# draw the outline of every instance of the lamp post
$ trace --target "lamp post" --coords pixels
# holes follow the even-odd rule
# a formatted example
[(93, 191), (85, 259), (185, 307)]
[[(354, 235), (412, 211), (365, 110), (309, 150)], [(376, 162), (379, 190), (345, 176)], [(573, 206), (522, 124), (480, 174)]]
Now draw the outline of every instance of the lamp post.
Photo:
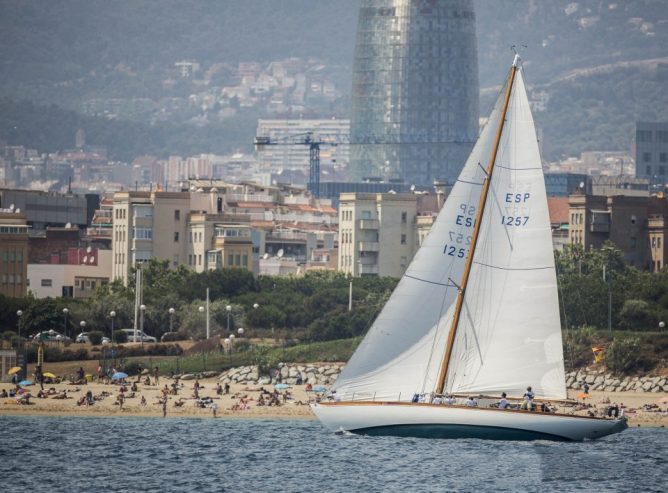
[(63, 308), (62, 312), (64, 317), (64, 328), (63, 332), (66, 337), (68, 332), (67, 325), (67, 319), (69, 311), (68, 308)]
[(85, 331), (86, 323), (86, 322), (82, 320), (80, 323), (81, 331), (83, 332)]
[[(198, 309), (199, 313), (203, 313), (205, 312), (205, 308), (202, 306), (198, 307)], [(208, 337), (207, 338), (208, 340)]]
[(144, 333), (144, 315), (146, 308), (146, 307), (143, 303), (140, 307), (140, 331), (141, 333), (139, 337), (140, 337), (141, 344), (143, 345)]
[(233, 351), (233, 348), (235, 337), (234, 333), (229, 335), (230, 347), (230, 355)]
[(244, 328), (239, 327), (237, 331), (240, 337), (243, 336), (244, 332)]
[(111, 319), (111, 341), (113, 347), (114, 337), (114, 321), (116, 314), (116, 312), (112, 310), (109, 314), (109, 315)]
[(168, 310), (170, 318), (169, 329), (170, 332), (173, 332), (173, 316), (175, 312), (175, 309), (173, 308), (169, 308), (169, 310)]
[(27, 360), (26, 356), (22, 350), (26, 347), (22, 344), (21, 335), (21, 319), (23, 315), (23, 311), (18, 309), (16, 313), (18, 318), (17, 323), (18, 336), (17, 351), (17, 356), (21, 356), (20, 364), (18, 364), (22, 369), (22, 374), (27, 378)]
[(230, 351), (230, 347), (231, 341), (229, 338), (225, 338), (223, 342), (227, 353), (231, 352)]
[(227, 330), (229, 333), (230, 329), (230, 316), (232, 308), (231, 305), (227, 305), (225, 309), (226, 309), (227, 313)]
[(659, 324), (659, 329), (662, 331), (665, 327), (665, 323), (662, 321), (660, 321)]

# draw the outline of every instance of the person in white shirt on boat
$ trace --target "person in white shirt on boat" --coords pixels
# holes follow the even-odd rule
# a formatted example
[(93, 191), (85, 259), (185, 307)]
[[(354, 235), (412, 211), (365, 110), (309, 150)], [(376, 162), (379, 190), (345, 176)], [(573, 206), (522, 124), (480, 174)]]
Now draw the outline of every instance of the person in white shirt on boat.
[(436, 395), (433, 399), (432, 402), (432, 404), (439, 405), (441, 404), (443, 400), (441, 396)]
[(507, 395), (505, 392), (503, 392), (499, 401), (498, 404), (499, 409), (504, 409), (508, 408), (509, 402), (508, 404)]
[(452, 405), (456, 404), (456, 400), (453, 395), (448, 395), (443, 401), (444, 404), (448, 405)]
[(530, 411), (533, 410), (533, 400), (535, 396), (535, 395), (532, 390), (532, 386), (529, 386), (524, 394), (524, 400), (521, 406), (521, 409)]
[(477, 407), (478, 405), (477, 401), (475, 400), (473, 396), (470, 396), (466, 402), (465, 405), (468, 407)]

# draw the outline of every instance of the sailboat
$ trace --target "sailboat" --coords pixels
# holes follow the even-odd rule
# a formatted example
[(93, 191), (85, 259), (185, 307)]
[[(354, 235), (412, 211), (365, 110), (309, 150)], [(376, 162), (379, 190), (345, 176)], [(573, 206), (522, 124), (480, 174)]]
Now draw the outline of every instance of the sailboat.
[(508, 76), (494, 106), (489, 119), (430, 232), (376, 320), (327, 395), (311, 407), (317, 417), (328, 429), (362, 434), (440, 438), (539, 439), (575, 441), (598, 438), (626, 429), (626, 418), (601, 418), (562, 413), (434, 403), (433, 396), (484, 396), (491, 401), (506, 393), (509, 398), (521, 399), (529, 385), (541, 401), (564, 401), (567, 397), (565, 381), (557, 282), (545, 185), (537, 140), (518, 55), (514, 59)]

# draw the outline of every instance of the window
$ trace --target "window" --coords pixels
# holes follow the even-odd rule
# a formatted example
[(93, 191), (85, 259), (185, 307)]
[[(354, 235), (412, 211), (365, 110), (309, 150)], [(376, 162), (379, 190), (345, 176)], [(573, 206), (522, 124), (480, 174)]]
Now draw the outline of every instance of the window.
[(233, 254), (229, 254), (228, 256), (228, 260), (227, 265), (228, 267), (233, 265), (234, 256)]
[(404, 245), (406, 244), (406, 234), (401, 234), (401, 244)]
[(652, 237), (651, 242), (652, 249), (653, 248), (657, 247), (656, 246), (656, 237)]
[(649, 130), (637, 130), (636, 138), (637, 142), (652, 142), (652, 132)]
[(248, 265), (248, 256), (249, 255), (245, 254), (243, 256), (243, 261), (242, 265), (247, 267)]
[(652, 173), (652, 168), (649, 164), (647, 167), (646, 165), (646, 175), (651, 175)]
[(665, 166), (660, 166), (659, 165), (658, 170), (659, 175), (665, 175)]
[(133, 228), (132, 233), (132, 239), (141, 240), (152, 240), (152, 229), (150, 228)]
[(174, 242), (179, 242), (179, 232), (174, 232)]
[(362, 219), (371, 219), (371, 211), (362, 211)]
[(42, 279), (41, 282), (41, 286), (44, 287), (52, 287), (52, 279)]
[(175, 221), (179, 221), (180, 219), (180, 210), (176, 209), (178, 210), (174, 210), (174, 219)]
[(668, 153), (664, 152), (661, 152), (659, 155), (659, 161), (663, 163), (668, 162)]
[(657, 237), (657, 248), (661, 248), (661, 237)]
[(198, 265), (202, 265), (202, 256), (200, 253), (198, 256)]
[(642, 155), (642, 161), (645, 162), (650, 162), (651, 160), (651, 153), (649, 152), (643, 152)]
[(191, 230), (189, 233), (189, 243), (193, 243), (193, 233)]
[(236, 254), (235, 259), (235, 265), (240, 266), (241, 264), (241, 256), (240, 254)]
[(659, 142), (664, 143), (668, 143), (668, 131), (664, 130), (658, 130), (656, 133), (656, 141)]
[(192, 265), (192, 254), (188, 254), (188, 265)]
[(405, 212), (401, 212), (401, 221), (404, 225), (407, 221), (407, 212), (403, 211)]

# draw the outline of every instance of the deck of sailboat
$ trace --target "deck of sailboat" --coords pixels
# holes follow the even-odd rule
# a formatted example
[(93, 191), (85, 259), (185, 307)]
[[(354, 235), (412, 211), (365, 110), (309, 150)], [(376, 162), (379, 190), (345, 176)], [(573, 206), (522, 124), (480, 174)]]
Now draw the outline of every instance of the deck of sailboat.
[(495, 407), (489, 407), (469, 406), (458, 404), (445, 404), (419, 403), (400, 401), (333, 401), (331, 402), (320, 402), (319, 405), (328, 406), (371, 406), (375, 405), (382, 406), (414, 406), (449, 409), (461, 409), (474, 411), (478, 411), (508, 413), (516, 413), (524, 415), (539, 415), (545, 417), (558, 417), (577, 418), (591, 420), (615, 421), (615, 418), (595, 416), (588, 416), (555, 412), (550, 412), (532, 411), (517, 409), (502, 409)]

